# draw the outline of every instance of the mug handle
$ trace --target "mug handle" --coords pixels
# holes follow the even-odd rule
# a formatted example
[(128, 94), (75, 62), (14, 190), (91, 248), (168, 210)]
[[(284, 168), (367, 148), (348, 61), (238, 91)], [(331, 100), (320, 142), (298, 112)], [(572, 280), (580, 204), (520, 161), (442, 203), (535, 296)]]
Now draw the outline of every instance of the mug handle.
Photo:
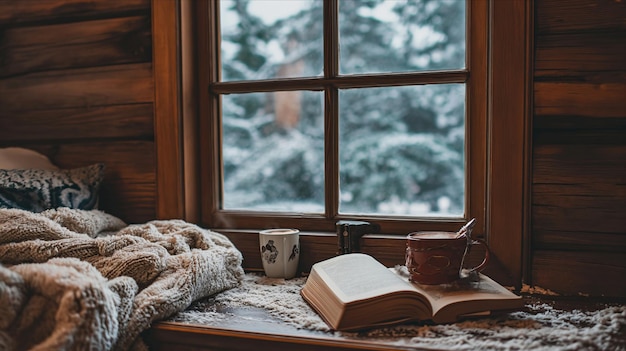
[(483, 261), (478, 265), (477, 266), (470, 269), (469, 272), (479, 272), (483, 270), (488, 263), (490, 258), (490, 251), (488, 246), (484, 240), (480, 239), (471, 239), (471, 241), (468, 245), (473, 245), (477, 244), (483, 246), (485, 250), (485, 255)]

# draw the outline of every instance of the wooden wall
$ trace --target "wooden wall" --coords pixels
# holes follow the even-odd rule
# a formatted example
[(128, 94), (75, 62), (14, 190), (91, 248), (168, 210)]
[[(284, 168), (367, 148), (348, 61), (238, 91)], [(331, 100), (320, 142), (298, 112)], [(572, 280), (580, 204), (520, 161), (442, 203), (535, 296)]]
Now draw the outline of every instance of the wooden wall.
[(150, 0), (58, 0), (50, 1), (28, 0), (0, 0), (0, 147), (19, 146), (35, 149), (47, 154), (53, 162), (64, 168), (74, 168), (102, 161), (107, 167), (99, 206), (131, 223), (154, 219), (156, 198), (155, 174), (154, 115), (153, 110), (154, 96)]
[[(531, 217), (529, 283), (563, 293), (626, 296), (626, 45), (626, 2), (613, 0), (535, 0), (534, 111), (532, 141)], [(102, 193), (102, 208), (134, 224), (157, 218), (156, 156), (154, 102), (155, 92), (152, 53), (151, 0), (19, 0), (0, 0), (0, 146), (21, 146), (37, 149), (49, 155), (54, 162), (66, 168), (83, 166), (95, 162), (104, 162), (108, 166)]]
[(535, 46), (532, 195), (531, 225), (532, 229), (532, 283), (571, 295), (580, 293), (598, 295), (626, 296), (626, 2), (610, 0), (535, 0)]

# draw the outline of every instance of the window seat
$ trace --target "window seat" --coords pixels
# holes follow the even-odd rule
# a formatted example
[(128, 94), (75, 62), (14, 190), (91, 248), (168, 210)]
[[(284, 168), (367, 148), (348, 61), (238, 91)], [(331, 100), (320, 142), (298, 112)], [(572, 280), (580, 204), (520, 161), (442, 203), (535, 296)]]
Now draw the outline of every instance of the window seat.
[(446, 325), (415, 324), (377, 329), (358, 333), (336, 332), (329, 330), (297, 293), (306, 278), (287, 280), (265, 278), (262, 274), (248, 273), (242, 286), (195, 303), (186, 311), (168, 320), (157, 323), (143, 335), (151, 350), (249, 350), (253, 349), (272, 350), (376, 350), (455, 349), (516, 349), (551, 350), (574, 346), (578, 349), (622, 349), (626, 347), (626, 301), (608, 301), (583, 297), (566, 297), (536, 294), (546, 292), (535, 289), (522, 292), (526, 303), (523, 310)]

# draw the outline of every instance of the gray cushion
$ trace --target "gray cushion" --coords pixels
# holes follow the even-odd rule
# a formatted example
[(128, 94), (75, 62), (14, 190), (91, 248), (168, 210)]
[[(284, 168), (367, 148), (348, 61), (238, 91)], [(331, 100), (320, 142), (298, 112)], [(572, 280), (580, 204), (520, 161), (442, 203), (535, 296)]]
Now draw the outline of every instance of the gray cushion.
[(8, 170), (0, 168), (0, 208), (16, 208), (36, 212), (63, 207), (86, 210), (97, 209), (98, 202), (99, 188), (104, 176), (104, 164), (95, 164), (90, 166), (68, 170), (57, 170), (27, 169), (23, 170), (15, 169)]

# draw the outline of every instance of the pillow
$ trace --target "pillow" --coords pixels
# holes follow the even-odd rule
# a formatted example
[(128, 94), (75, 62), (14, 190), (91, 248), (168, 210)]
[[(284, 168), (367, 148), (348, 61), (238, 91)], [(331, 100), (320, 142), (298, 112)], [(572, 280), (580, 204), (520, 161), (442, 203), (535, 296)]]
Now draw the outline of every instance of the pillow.
[(85, 167), (68, 170), (16, 169), (6, 170), (0, 169), (0, 208), (16, 208), (36, 212), (63, 207), (86, 210), (97, 209), (99, 188), (104, 176), (104, 164), (99, 163)]
[(17, 147), (9, 147), (0, 149), (0, 169), (38, 169), (59, 170), (56, 166), (51, 163), (47, 156), (44, 155), (33, 150)]

